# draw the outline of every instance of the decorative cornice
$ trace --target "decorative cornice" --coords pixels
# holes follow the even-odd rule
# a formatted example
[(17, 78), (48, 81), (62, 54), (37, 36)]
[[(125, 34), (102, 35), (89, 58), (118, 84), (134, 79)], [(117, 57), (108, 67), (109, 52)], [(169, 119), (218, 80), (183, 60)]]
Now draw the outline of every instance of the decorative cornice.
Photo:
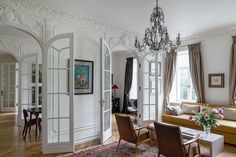
[(0, 34), (0, 41), (7, 43), (17, 43), (19, 45), (31, 45), (38, 46), (38, 45), (34, 40), (30, 39), (24, 39), (19, 37), (11, 36)]
[(2, 0), (0, 1), (5, 1), (13, 6), (14, 8), (20, 12), (24, 12), (26, 13), (33, 14), (32, 13), (43, 18), (47, 18), (62, 22), (74, 24), (78, 25), (84, 28), (94, 29), (97, 30), (107, 33), (125, 34), (129, 36), (134, 36), (138, 33), (116, 26), (112, 24), (110, 24), (93, 19), (86, 17), (79, 16), (75, 14), (70, 13), (57, 9), (51, 7), (45, 6), (38, 4), (33, 4), (29, 2), (26, 0)]
[(23, 29), (34, 32), (36, 34), (40, 37), (42, 38), (43, 34), (43, 20), (42, 20), (35, 18), (27, 18), (22, 14), (22, 10), (20, 10), (21, 4), (22, 3), (21, 0), (0, 0), (0, 25), (8, 25), (22, 28)]

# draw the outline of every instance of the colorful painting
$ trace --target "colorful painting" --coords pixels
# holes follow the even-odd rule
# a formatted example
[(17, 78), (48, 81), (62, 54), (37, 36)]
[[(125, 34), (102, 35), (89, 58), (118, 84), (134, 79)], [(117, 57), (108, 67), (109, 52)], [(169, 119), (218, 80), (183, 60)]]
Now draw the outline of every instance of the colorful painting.
[(74, 82), (75, 94), (92, 94), (93, 92), (93, 61), (77, 60), (75, 60), (74, 75)]

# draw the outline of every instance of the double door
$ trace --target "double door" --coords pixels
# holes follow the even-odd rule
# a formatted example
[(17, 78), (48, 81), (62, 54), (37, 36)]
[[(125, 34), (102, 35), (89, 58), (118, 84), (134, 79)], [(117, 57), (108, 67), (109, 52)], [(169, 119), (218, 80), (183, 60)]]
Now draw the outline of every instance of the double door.
[(16, 111), (17, 95), (17, 64), (15, 63), (4, 63), (0, 64), (0, 98), (1, 108), (1, 112), (12, 112)]

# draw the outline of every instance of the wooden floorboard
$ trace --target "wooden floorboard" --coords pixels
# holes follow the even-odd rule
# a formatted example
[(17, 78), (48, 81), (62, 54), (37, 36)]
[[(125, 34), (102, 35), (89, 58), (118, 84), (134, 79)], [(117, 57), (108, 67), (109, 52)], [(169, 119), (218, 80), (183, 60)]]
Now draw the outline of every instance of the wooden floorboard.
[[(37, 140), (35, 138), (33, 128), (31, 131), (31, 139), (29, 136), (26, 141), (24, 140), (23, 139), (21, 135), (22, 131), (22, 127), (18, 127), (15, 122), (16, 122), (16, 115), (13, 113), (0, 113), (0, 157), (49, 157), (60, 156), (64, 154), (61, 154), (43, 155), (41, 151), (41, 139)], [(218, 156), (219, 157), (236, 157), (236, 146), (229, 145), (225, 144), (225, 149), (223, 153)], [(79, 151), (85, 149), (89, 147), (94, 146), (99, 144), (99, 140), (95, 140), (81, 145), (77, 145), (75, 148), (75, 151)], [(118, 140), (119, 136), (114, 116), (113, 117), (113, 134), (112, 138), (106, 143), (112, 142)]]

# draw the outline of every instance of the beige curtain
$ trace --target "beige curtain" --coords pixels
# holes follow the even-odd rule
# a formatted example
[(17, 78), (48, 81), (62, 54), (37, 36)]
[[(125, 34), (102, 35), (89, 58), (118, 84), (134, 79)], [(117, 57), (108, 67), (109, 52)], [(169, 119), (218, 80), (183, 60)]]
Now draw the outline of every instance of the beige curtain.
[(230, 103), (231, 105), (235, 105), (236, 93), (236, 36), (233, 37), (233, 42), (231, 50), (230, 58), (229, 79), (229, 91)]
[(171, 49), (170, 53), (167, 53), (167, 55), (165, 59), (165, 67), (164, 84), (164, 98), (163, 105), (166, 106), (169, 104), (169, 95), (171, 91), (172, 86), (175, 75), (176, 69), (176, 60), (177, 54), (174, 49)]
[(197, 102), (205, 103), (205, 97), (204, 80), (203, 63), (201, 53), (201, 44), (199, 43), (195, 44), (193, 44), (188, 46), (189, 52), (189, 59), (190, 69), (190, 73), (192, 80), (193, 85), (197, 98)]

